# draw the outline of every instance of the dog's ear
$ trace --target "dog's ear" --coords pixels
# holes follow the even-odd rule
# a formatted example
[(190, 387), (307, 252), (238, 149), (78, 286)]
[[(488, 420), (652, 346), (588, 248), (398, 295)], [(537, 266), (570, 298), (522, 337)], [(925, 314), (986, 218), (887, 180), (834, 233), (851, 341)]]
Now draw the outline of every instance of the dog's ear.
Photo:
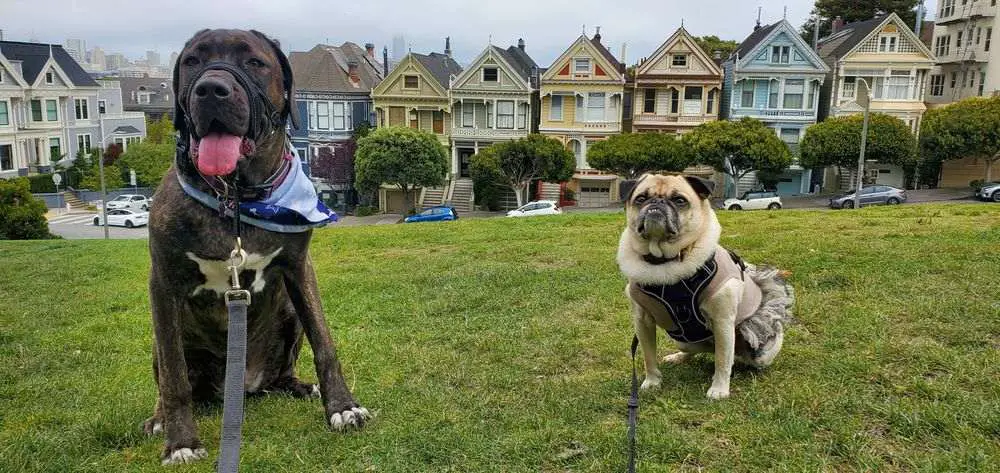
[(705, 199), (711, 196), (711, 195), (714, 190), (716, 183), (713, 181), (696, 176), (685, 175), (684, 177), (690, 186), (693, 188), (700, 198)]
[(285, 94), (285, 106), (281, 113), (283, 119), (287, 120), (291, 119), (291, 124), (294, 129), (300, 129), (300, 124), (297, 109), (294, 103), (294, 88), (292, 68), (287, 57), (282, 51), (279, 42), (256, 30), (251, 30), (251, 32), (265, 40), (271, 47), (275, 55), (278, 59), (282, 71), (283, 83)]
[(622, 181), (619, 190), (620, 197), (622, 197), (623, 201), (627, 203), (631, 200), (637, 187), (649, 174), (647, 173), (641, 176), (637, 179), (631, 179)]

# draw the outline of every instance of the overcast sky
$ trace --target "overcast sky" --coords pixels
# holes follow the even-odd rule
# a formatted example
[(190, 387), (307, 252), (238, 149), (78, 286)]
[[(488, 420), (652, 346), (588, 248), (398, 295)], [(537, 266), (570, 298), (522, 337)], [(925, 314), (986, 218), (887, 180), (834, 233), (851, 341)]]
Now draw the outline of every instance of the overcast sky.
[[(6, 40), (37, 41), (63, 44), (68, 37), (86, 40), (88, 49), (98, 45), (106, 52), (121, 52), (134, 59), (144, 57), (146, 50), (157, 50), (165, 63), (171, 52), (178, 51), (189, 36), (200, 28), (256, 28), (280, 40), (285, 50), (306, 50), (318, 43), (375, 42), (379, 51), (387, 45), (392, 55), (392, 36), (402, 35), (414, 52), (443, 51), (445, 36), (451, 36), (454, 55), (460, 63), (467, 64), (490, 42), (500, 46), (514, 45), (520, 36), (526, 40), (527, 50), (541, 67), (547, 67), (581, 32), (584, 24), (589, 37), (599, 25), (604, 42), (617, 57), (623, 43), (628, 43), (627, 62), (648, 55), (682, 23), (694, 35), (712, 35), (740, 41), (752, 31), (758, 7), (763, 7), (762, 23), (767, 24), (781, 19), (786, 5), (788, 20), (797, 27), (806, 20), (814, 2), (807, 0), (640, 0), (625, 2), (618, 0), (296, 0), (158, 0), (0, 0), (0, 25)], [(927, 0), (928, 11), (934, 12), (936, 0)]]

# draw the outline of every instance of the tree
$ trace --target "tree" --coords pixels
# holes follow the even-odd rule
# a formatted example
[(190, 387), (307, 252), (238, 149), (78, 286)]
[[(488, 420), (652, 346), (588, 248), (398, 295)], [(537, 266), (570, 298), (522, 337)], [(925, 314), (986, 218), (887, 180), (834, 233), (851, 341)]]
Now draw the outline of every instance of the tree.
[(1000, 158), (1000, 97), (982, 98), (974, 97), (943, 107), (930, 110), (924, 115), (920, 135), (920, 152), (923, 160), (932, 162), (971, 157), (984, 160), (986, 167), (984, 179), (989, 183), (993, 178), (992, 167)]
[(822, 20), (820, 24), (820, 38), (830, 35), (831, 31), (832, 20), (840, 16), (845, 23), (849, 23), (871, 19), (878, 15), (884, 15), (894, 12), (900, 17), (902, 21), (912, 29), (915, 24), (916, 16), (915, 9), (920, 0), (876, 0), (868, 1), (846, 0), (817, 0), (811, 13), (811, 17), (801, 28), (802, 36), (809, 45), (813, 42), (814, 18), (818, 15)]
[(403, 190), (405, 212), (409, 214), (413, 207), (410, 196), (415, 187), (432, 187), (442, 184), (449, 168), (447, 152), (436, 136), (428, 132), (404, 127), (388, 127), (378, 129), (363, 138), (359, 139), (355, 157), (356, 188), (360, 193), (371, 192), (383, 183), (394, 185)]
[[(859, 114), (843, 117), (832, 117), (808, 128), (800, 144), (802, 166), (815, 167), (836, 166), (849, 169), (856, 168), (860, 151), (861, 133), (863, 126), (863, 116)], [(898, 165), (910, 170), (914, 169), (917, 161), (916, 148), (916, 140), (909, 128), (902, 120), (882, 113), (871, 113), (866, 148), (866, 160), (873, 160), (880, 163)]]
[(165, 113), (160, 120), (147, 122), (147, 130), (145, 139), (143, 141), (156, 144), (170, 143), (175, 145), (176, 137), (174, 128), (172, 122)]
[(754, 171), (762, 171), (778, 172), (787, 168), (792, 162), (791, 154), (786, 144), (778, 138), (774, 130), (768, 127), (758, 120), (746, 117), (738, 121), (715, 121), (702, 124), (683, 137), (683, 142), (692, 154), (693, 162), (712, 166), (717, 171), (728, 175), (733, 179), (736, 194), (739, 195), (739, 180), (748, 173)]
[(713, 35), (709, 36), (694, 37), (695, 41), (710, 58), (714, 58), (715, 51), (720, 51), (722, 59), (726, 59), (730, 55), (738, 48), (739, 44), (733, 40), (722, 40), (716, 36)]
[(683, 171), (690, 163), (690, 157), (682, 143), (672, 134), (650, 133), (631, 133), (613, 136), (603, 141), (599, 141), (588, 147), (587, 154), (587, 161), (593, 168), (619, 175), (628, 179), (636, 179), (644, 173), (656, 171), (675, 172)]
[[(112, 144), (107, 148), (103, 154), (105, 180), (106, 188), (113, 189), (124, 187), (125, 183), (121, 168), (115, 165), (121, 155), (122, 146), (118, 144)], [(100, 189), (100, 182), (99, 165), (96, 159), (93, 159), (88, 156), (86, 163), (79, 163), (81, 175), (80, 187), (93, 190)], [(91, 148), (91, 154), (99, 152), (99, 148)]]
[(50, 234), (45, 216), (47, 209), (44, 202), (35, 198), (31, 195), (29, 183), (26, 179), (16, 179), (8, 180), (0, 179), (0, 240), (46, 239), (55, 237)]
[(172, 138), (165, 142), (157, 143), (149, 140), (130, 144), (129, 149), (117, 160), (117, 166), (123, 169), (130, 169), (136, 171), (137, 184), (144, 186), (158, 186), (172, 163), (173, 163), (176, 151), (176, 146)]
[(557, 140), (538, 134), (532, 134), (527, 137), (514, 141), (497, 143), (481, 151), (471, 158), (475, 168), (481, 171), (487, 167), (499, 182), (510, 187), (516, 195), (518, 206), (522, 206), (528, 197), (528, 191), (532, 182), (539, 180), (554, 182), (566, 181), (571, 178), (575, 167), (574, 155)]
[(485, 207), (491, 211), (500, 209), (500, 202), (504, 189), (508, 187), (499, 171), (499, 167), (495, 153), (496, 147), (492, 146), (482, 149), (470, 159), (469, 171), (473, 181), (476, 205)]

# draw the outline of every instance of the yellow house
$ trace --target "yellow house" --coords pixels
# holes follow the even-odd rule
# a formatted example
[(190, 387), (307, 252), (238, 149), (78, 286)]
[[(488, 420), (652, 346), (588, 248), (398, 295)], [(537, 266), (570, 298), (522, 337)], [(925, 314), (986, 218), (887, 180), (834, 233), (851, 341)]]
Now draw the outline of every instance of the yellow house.
[(591, 40), (582, 35), (545, 71), (540, 80), (540, 91), (541, 103), (539, 132), (556, 139), (565, 144), (575, 155), (577, 170), (568, 186), (576, 193), (578, 206), (604, 206), (618, 200), (618, 177), (591, 169), (586, 160), (587, 144), (605, 139), (622, 131), (622, 103), (624, 92), (624, 64), (620, 63), (601, 42), (599, 31)]
[[(451, 148), (452, 121), (449, 89), (451, 81), (462, 72), (462, 68), (451, 58), (450, 49), (446, 47), (445, 53), (432, 53), (425, 55), (414, 53), (407, 54), (379, 85), (372, 90), (371, 95), (376, 116), (376, 127), (405, 126), (434, 133), (446, 148)], [(393, 187), (383, 186), (379, 193), (380, 208), (385, 212), (398, 212), (403, 210), (403, 193)], [(428, 193), (436, 195), (445, 193), (449, 180), (441, 189), (418, 189), (411, 198), (418, 208), (422, 206), (424, 198)]]

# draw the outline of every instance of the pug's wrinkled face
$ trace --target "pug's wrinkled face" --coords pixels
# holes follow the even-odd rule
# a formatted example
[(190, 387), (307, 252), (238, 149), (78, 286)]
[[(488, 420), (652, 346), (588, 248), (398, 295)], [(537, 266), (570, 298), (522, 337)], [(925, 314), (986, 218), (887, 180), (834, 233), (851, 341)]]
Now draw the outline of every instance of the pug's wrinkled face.
[(641, 238), (648, 241), (666, 242), (671, 244), (692, 242), (700, 234), (707, 217), (707, 213), (711, 211), (706, 202), (714, 187), (714, 182), (693, 176), (669, 175), (644, 175), (636, 184), (628, 199), (627, 212), (629, 227)]

